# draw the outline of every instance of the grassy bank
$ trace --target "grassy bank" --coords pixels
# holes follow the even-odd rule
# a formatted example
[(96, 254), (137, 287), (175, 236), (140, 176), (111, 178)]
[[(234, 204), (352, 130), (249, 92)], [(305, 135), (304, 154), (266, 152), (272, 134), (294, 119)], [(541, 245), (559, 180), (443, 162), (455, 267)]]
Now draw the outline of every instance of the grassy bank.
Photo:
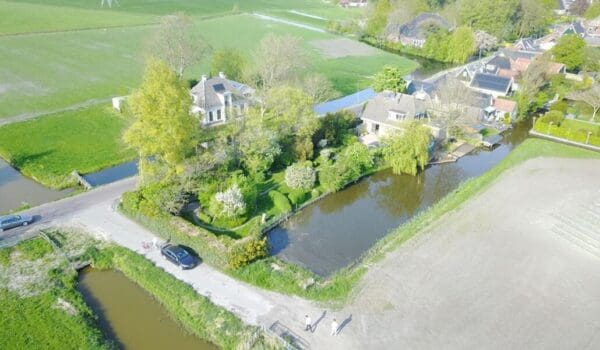
[(165, 308), (172, 318), (193, 335), (216, 344), (222, 349), (280, 349), (280, 342), (266, 336), (260, 329), (246, 325), (232, 313), (215, 305), (208, 299), (196, 293), (192, 287), (159, 268), (142, 256), (123, 248), (111, 246), (91, 239), (86, 234), (62, 231), (53, 231), (46, 234), (63, 252), (55, 251), (50, 243), (39, 237), (21, 242), (15, 247), (0, 249), (0, 349), (96, 349), (113, 348), (109, 340), (104, 339), (96, 324), (96, 317), (86, 304), (76, 287), (77, 275), (68, 262), (91, 261), (93, 267), (101, 269), (117, 269), (147, 292)]
[(415, 217), (407, 223), (392, 231), (379, 241), (352, 266), (342, 270), (327, 279), (323, 279), (306, 270), (294, 265), (287, 264), (274, 257), (260, 260), (240, 269), (228, 272), (234, 277), (259, 287), (276, 291), (287, 294), (292, 294), (319, 301), (329, 301), (334, 305), (342, 305), (348, 297), (359, 279), (367, 270), (367, 266), (377, 262), (384, 257), (386, 253), (395, 249), (416, 234), (438, 221), (441, 217), (458, 208), (465, 202), (485, 189), (497, 179), (505, 171), (529, 159), (539, 157), (558, 157), (583, 158), (600, 157), (597, 153), (538, 139), (528, 139), (518, 147), (496, 166), (482, 176), (466, 181), (436, 204)]
[(534, 126), (534, 130), (540, 133), (584, 144), (587, 142), (591, 145), (600, 147), (600, 123), (594, 123), (572, 119), (564, 119), (559, 125), (547, 123), (541, 118), (536, 121)]
[(184, 326), (186, 330), (198, 337), (209, 341), (224, 349), (243, 349), (258, 348), (262, 349), (279, 348), (279, 343), (271, 339), (267, 339), (258, 328), (246, 325), (232, 313), (215, 305), (208, 299), (200, 295), (189, 285), (179, 280), (153, 264), (142, 256), (123, 248), (117, 247), (113, 247), (100, 251), (96, 251), (93, 255), (93, 266), (97, 268), (113, 268), (118, 270), (153, 296), (169, 313), (174, 319)]
[[(75, 288), (78, 275), (68, 265), (63, 255), (54, 252), (51, 245), (40, 238), (21, 242), (16, 247), (0, 249), (0, 349), (109, 349), (109, 345), (95, 325), (95, 317)], [(74, 250), (77, 250), (78, 243), (74, 243)]]
[(121, 135), (127, 121), (112, 111), (107, 104), (101, 104), (78, 110), (61, 113), (20, 123), (10, 124), (0, 128), (0, 155), (23, 173), (47, 186), (60, 189), (74, 184), (69, 174), (75, 169), (83, 174), (92, 172), (133, 159), (136, 153), (126, 148), (121, 141)]

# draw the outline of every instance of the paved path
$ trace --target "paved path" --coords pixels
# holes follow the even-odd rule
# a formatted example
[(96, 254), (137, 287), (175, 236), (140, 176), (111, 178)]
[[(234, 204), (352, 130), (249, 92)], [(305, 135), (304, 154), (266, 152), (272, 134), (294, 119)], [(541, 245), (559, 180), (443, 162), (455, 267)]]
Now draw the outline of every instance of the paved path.
[[(75, 226), (139, 252), (219, 305), (232, 311), (247, 323), (268, 327), (277, 320), (300, 336), (313, 349), (600, 349), (600, 254), (600, 229), (600, 160), (534, 159), (508, 171), (488, 189), (372, 266), (359, 284), (355, 299), (342, 310), (333, 313), (305, 300), (259, 289), (233, 279), (206, 265), (183, 272), (161, 258), (157, 251), (142, 251), (141, 242), (152, 240), (152, 234), (115, 211), (113, 207), (121, 193), (135, 186), (135, 179), (127, 180), (31, 210), (45, 217), (37, 224)], [(324, 311), (328, 312), (313, 333), (303, 332), (303, 315), (309, 312), (315, 321)], [(329, 336), (331, 318), (335, 316), (344, 327), (338, 337)]]
[[(50, 203), (23, 212), (41, 217), (34, 225), (0, 233), (0, 243), (20, 235), (32, 234), (40, 228), (60, 226), (80, 228), (99, 238), (106, 239), (144, 255), (158, 266), (191, 285), (201, 294), (210, 298), (214, 303), (231, 311), (247, 323), (267, 328), (277, 321), (299, 335), (310, 348), (315, 349), (326, 347), (333, 349), (351, 349), (351, 337), (343, 332), (337, 337), (330, 337), (329, 332), (331, 319), (336, 316), (330, 312), (309, 301), (259, 289), (236, 280), (204, 264), (187, 271), (182, 271), (164, 259), (157, 250), (144, 250), (141, 245), (142, 241), (153, 241), (153, 234), (116, 211), (115, 206), (122, 193), (135, 188), (138, 178), (132, 178), (98, 188), (80, 195)], [(309, 313), (315, 322), (326, 311), (326, 316), (319, 323), (314, 333), (304, 332), (304, 314)]]

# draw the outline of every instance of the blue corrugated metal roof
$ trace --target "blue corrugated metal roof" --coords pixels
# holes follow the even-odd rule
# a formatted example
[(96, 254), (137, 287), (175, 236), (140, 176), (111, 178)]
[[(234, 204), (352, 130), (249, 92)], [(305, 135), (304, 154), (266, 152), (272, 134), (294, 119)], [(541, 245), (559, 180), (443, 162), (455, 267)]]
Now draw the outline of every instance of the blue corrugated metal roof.
[(376, 93), (372, 88), (369, 88), (358, 92), (354, 94), (348, 95), (338, 99), (329, 101), (319, 104), (315, 105), (313, 109), (317, 115), (324, 115), (328, 113), (333, 113), (355, 106), (359, 105), (366, 102), (371, 98), (375, 97)]

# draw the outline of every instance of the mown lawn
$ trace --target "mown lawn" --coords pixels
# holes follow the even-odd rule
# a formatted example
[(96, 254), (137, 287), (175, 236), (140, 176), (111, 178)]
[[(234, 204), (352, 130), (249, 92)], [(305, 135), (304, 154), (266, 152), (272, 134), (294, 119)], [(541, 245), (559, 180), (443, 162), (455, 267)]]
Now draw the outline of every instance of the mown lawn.
[(74, 170), (84, 173), (90, 173), (109, 166), (115, 165), (134, 158), (136, 154), (125, 147), (121, 140), (121, 135), (127, 123), (125, 119), (111, 111), (107, 103), (87, 108), (53, 115), (24, 122), (6, 125), (0, 128), (0, 155), (27, 176), (31, 177), (45, 185), (54, 188), (63, 188), (73, 184), (69, 174)]
[(81, 9), (81, 8), (58, 6), (52, 6), (41, 4), (34, 4), (6, 1), (0, 1), (0, 35), (23, 33), (40, 32), (93, 28), (143, 24), (157, 22), (156, 16), (127, 13), (113, 13), (106, 11)]
[[(6, 350), (35, 349), (111, 349), (101, 333), (96, 327), (93, 314), (75, 288), (76, 274), (67, 266), (64, 255), (53, 250), (49, 243), (41, 238), (24, 241), (13, 247), (0, 249), (0, 302), (0, 349)], [(64, 254), (71, 256), (72, 252), (77, 250), (84, 239), (80, 239), (80, 235), (75, 235), (75, 241), (71, 243), (73, 250), (69, 247), (65, 247)], [(63, 307), (59, 307), (59, 300), (64, 300)]]
[[(299, 9), (326, 8), (335, 10), (336, 6), (319, 0), (204, 0), (156, 0), (152, 1), (144, 0), (119, 0), (119, 5), (109, 9), (106, 7), (101, 10), (113, 13), (121, 12), (134, 13), (140, 13), (160, 15), (168, 14), (176, 12), (183, 12), (188, 15), (197, 16), (207, 16), (231, 13), (233, 9), (240, 11), (254, 11), (272, 9)], [(84, 0), (24, 0), (29, 3), (48, 4), (63, 6), (69, 6), (90, 9), (101, 9), (101, 0), (94, 1)]]
[[(151, 36), (156, 26), (115, 28), (35, 35), (0, 37), (0, 89), (0, 118), (39, 112), (48, 112), (93, 99), (107, 99), (114, 96), (127, 94), (140, 83), (144, 64), (143, 54), (144, 41)], [(310, 41), (340, 38), (333, 35), (263, 20), (249, 14), (244, 14), (197, 21), (197, 30), (214, 49), (225, 47), (237, 48), (245, 52), (250, 60), (260, 40), (269, 33), (294, 35), (301, 38), (309, 63), (304, 72), (320, 72), (332, 80), (336, 89), (343, 93), (351, 93), (368, 85), (370, 77), (385, 64), (400, 66), (407, 74), (418, 66), (413, 61), (381, 51), (374, 55), (365, 57), (346, 57), (334, 59), (325, 58), (311, 46)], [(209, 71), (210, 55), (199, 64), (190, 68), (186, 74), (186, 79), (196, 79)]]
[[(61, 288), (36, 296), (22, 298), (13, 293), (0, 288), (0, 348), (6, 350), (15, 349), (108, 349), (99, 330), (93, 327), (83, 315), (72, 316), (56, 307), (56, 296), (63, 294), (70, 295), (82, 303), (80, 296), (71, 291)], [(80, 305), (80, 311), (90, 312), (85, 305)]]

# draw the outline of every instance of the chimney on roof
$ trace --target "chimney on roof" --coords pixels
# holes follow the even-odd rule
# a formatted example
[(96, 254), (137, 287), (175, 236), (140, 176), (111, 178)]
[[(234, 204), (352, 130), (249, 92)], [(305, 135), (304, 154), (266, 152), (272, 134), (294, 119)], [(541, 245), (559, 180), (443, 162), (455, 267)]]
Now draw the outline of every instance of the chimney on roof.
[(224, 72), (219, 72), (219, 77), (223, 79), (226, 79), (226, 76)]
[(201, 78), (201, 82), (206, 82), (207, 80), (207, 75), (202, 75)]

